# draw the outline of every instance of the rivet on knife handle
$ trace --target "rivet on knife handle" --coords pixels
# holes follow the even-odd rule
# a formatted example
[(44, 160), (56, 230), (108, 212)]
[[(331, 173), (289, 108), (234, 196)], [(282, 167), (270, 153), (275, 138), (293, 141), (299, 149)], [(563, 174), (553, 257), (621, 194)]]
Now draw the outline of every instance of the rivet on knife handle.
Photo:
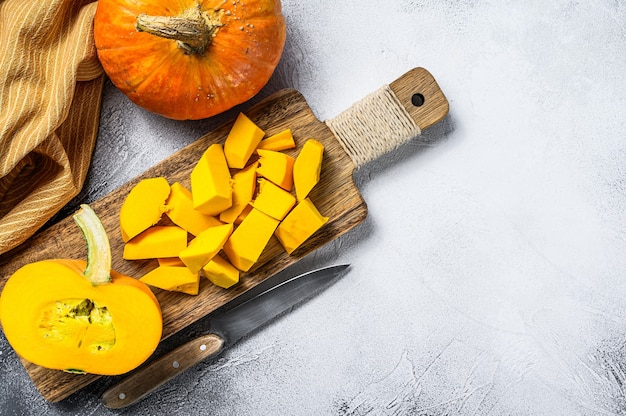
[(443, 93), (430, 73), (422, 68), (415, 68), (391, 83), (370, 94), (334, 118), (324, 121), (328, 126), (352, 160), (356, 169), (395, 149), (410, 140), (420, 135), (421, 131), (441, 120), (448, 113), (449, 105)]
[(105, 406), (112, 409), (123, 408), (136, 402), (165, 383), (196, 364), (212, 356), (220, 353), (224, 344), (224, 340), (216, 334), (208, 334), (190, 341), (141, 368), (119, 383), (107, 390), (102, 396), (102, 401)]

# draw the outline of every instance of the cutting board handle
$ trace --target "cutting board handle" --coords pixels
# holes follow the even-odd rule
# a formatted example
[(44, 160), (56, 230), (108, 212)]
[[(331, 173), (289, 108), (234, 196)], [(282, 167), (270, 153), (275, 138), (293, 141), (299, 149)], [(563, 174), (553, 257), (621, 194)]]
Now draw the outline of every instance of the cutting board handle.
[(370, 94), (334, 118), (325, 122), (352, 160), (356, 169), (395, 149), (410, 140), (420, 135), (423, 130), (438, 122), (447, 115), (449, 108), (448, 102), (433, 76), (425, 68), (414, 68), (391, 83)]

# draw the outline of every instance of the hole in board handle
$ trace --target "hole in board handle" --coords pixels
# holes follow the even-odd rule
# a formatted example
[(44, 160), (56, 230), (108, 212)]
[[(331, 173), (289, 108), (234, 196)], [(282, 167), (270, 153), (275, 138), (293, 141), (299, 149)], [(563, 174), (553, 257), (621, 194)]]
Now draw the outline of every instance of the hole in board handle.
[(423, 105), (425, 101), (425, 100), (424, 96), (420, 93), (414, 93), (411, 99), (412, 104), (417, 107), (419, 107)]

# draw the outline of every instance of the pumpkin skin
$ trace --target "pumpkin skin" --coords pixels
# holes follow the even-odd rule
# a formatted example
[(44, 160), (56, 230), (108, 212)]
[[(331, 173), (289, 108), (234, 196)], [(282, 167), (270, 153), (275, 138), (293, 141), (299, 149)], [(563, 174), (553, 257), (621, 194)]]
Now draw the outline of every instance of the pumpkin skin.
[[(94, 20), (94, 37), (99, 59), (105, 71), (115, 86), (140, 107), (173, 119), (203, 119), (223, 112), (252, 98), (270, 79), (282, 55), (286, 37), (286, 26), (279, 0), (99, 0)], [(178, 40), (168, 39), (136, 29), (138, 17), (143, 14), (151, 16), (182, 16), (195, 9), (211, 14), (218, 23), (209, 37), (211, 42), (199, 51), (190, 51), (180, 47)]]
[[(147, 286), (133, 278), (111, 271), (112, 282), (94, 286), (82, 273), (87, 263), (81, 260), (54, 259), (30, 263), (17, 270), (8, 280), (0, 297), (0, 320), (7, 339), (17, 354), (28, 361), (46, 368), (103, 375), (116, 375), (126, 373), (143, 363), (156, 349), (162, 335), (162, 321), (161, 312), (157, 299)], [(59, 301), (63, 302), (69, 299), (81, 300), (89, 299), (97, 306), (106, 308), (112, 325), (76, 325), (71, 332), (62, 322), (49, 319)], [(111, 339), (111, 329), (115, 330), (112, 344)]]

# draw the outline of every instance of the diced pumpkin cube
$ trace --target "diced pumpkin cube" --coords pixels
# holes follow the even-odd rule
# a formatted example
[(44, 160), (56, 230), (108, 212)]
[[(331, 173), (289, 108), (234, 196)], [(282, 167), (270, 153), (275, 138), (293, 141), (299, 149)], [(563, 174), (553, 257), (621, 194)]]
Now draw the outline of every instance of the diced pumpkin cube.
[(233, 230), (233, 224), (225, 224), (216, 227), (212, 227), (202, 232), (191, 241), (188, 246), (180, 252), (179, 257), (191, 272), (197, 273), (207, 263), (220, 251), (226, 241), (230, 236)]
[(257, 151), (260, 157), (257, 172), (259, 175), (273, 182), (277, 185), (286, 190), (291, 191), (293, 187), (293, 168), (295, 160), (294, 158), (284, 153), (275, 151), (258, 149)]
[(239, 270), (232, 265), (225, 259), (219, 255), (217, 255), (203, 267), (203, 273), (206, 278), (214, 284), (225, 289), (229, 288), (239, 282)]
[(230, 172), (224, 154), (222, 146), (216, 143), (211, 145), (203, 154), (191, 173), (191, 187), (193, 207), (205, 215), (216, 215), (228, 208), (232, 205), (232, 193)]
[(240, 113), (234, 123), (224, 143), (224, 151), (229, 168), (243, 169), (252, 154), (265, 134), (258, 126), (242, 113)]
[(148, 228), (158, 223), (165, 211), (165, 202), (170, 192), (170, 186), (167, 180), (162, 177), (156, 177), (142, 180), (133, 187), (122, 204), (120, 211), (120, 227), (123, 241), (126, 242), (139, 234)]
[(298, 203), (277, 228), (275, 234), (277, 238), (286, 250), (289, 255), (327, 222), (329, 217), (322, 216), (308, 197)]
[(177, 257), (180, 251), (187, 247), (187, 232), (183, 229), (177, 226), (155, 226), (147, 229), (124, 245), (123, 258), (127, 260), (150, 259), (168, 257)]
[(290, 129), (287, 129), (264, 139), (263, 138), (256, 149), (277, 151), (281, 151), (295, 148), (296, 146), (292, 133)]
[(142, 276), (139, 280), (148, 285), (169, 291), (176, 291), (196, 296), (199, 292), (199, 274), (191, 272), (187, 267), (165, 266), (160, 266)]
[(305, 199), (313, 188), (319, 182), (324, 149), (323, 143), (313, 139), (309, 139), (305, 143), (303, 147), (296, 158), (293, 169), (293, 174), (294, 184), (297, 200), (301, 201)]
[(185, 265), (179, 257), (167, 257), (163, 258), (157, 258), (159, 266), (168, 267), (185, 267)]
[(193, 200), (191, 191), (178, 182), (171, 185), (171, 190), (165, 206), (166, 214), (171, 220), (175, 224), (179, 226), (195, 236), (208, 228), (223, 224), (216, 217), (204, 214), (193, 208)]
[(223, 249), (231, 264), (242, 271), (248, 271), (255, 264), (272, 236), (278, 225), (279, 221), (271, 217), (259, 210), (253, 208), (250, 212), (232, 234), (224, 246)]
[(255, 162), (233, 175), (233, 203), (231, 207), (220, 213), (220, 220), (227, 223), (235, 223), (236, 220), (252, 199), (256, 188), (256, 168), (259, 164)]
[(252, 204), (253, 207), (278, 220), (283, 220), (289, 211), (292, 209), (296, 202), (296, 198), (290, 193), (266, 179), (261, 178), (258, 182), (259, 184), (259, 192)]

